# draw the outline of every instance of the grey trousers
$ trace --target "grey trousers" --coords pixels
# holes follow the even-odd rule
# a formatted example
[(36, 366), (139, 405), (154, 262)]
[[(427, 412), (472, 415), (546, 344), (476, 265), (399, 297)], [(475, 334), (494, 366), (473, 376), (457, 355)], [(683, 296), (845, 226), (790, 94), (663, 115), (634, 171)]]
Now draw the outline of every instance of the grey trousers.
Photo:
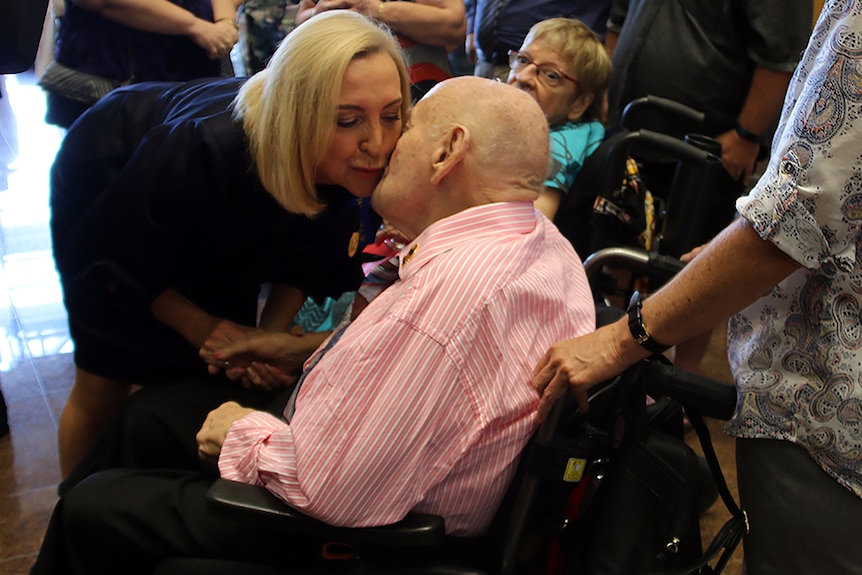
[(747, 575), (797, 574), (862, 575), (862, 500), (822, 470), (803, 448), (788, 441), (764, 439), (737, 439), (736, 450), (740, 498), (749, 516), (750, 532), (744, 539), (745, 569)]

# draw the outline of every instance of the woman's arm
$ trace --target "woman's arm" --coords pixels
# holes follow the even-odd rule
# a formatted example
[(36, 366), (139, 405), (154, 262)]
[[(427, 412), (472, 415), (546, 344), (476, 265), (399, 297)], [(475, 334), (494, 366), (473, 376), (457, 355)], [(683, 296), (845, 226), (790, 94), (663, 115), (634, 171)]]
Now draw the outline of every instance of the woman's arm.
[(212, 22), (200, 18), (191, 12), (167, 0), (73, 0), (81, 8), (95, 12), (108, 19), (131, 28), (148, 32), (169, 35), (187, 36), (199, 46), (206, 51), (209, 57), (214, 58), (223, 56), (236, 42), (238, 38), (237, 30), (234, 24), (228, 21)]
[(213, 21), (218, 22), (223, 21), (236, 23), (237, 12), (244, 0), (212, 0), (213, 16)]
[[(760, 238), (747, 221), (740, 218), (707, 245), (703, 252), (662, 288), (645, 300), (642, 310), (643, 321), (656, 341), (666, 345), (674, 345), (696, 336), (754, 302), (799, 268), (800, 264), (770, 242)], [(628, 327), (628, 318), (623, 318), (588, 335), (555, 343), (535, 367), (533, 385), (543, 394), (538, 412), (543, 419), (568, 384), (574, 389), (582, 410), (588, 409), (587, 390), (594, 385), (620, 373), (630, 365), (646, 357), (649, 353), (635, 341)]]
[(287, 331), (290, 327), (294, 318), (305, 300), (306, 296), (300, 289), (286, 284), (272, 283), (258, 325), (262, 329), (278, 331)]
[(178, 333), (196, 349), (199, 349), (222, 320), (209, 314), (173, 288), (168, 288), (153, 300), (150, 305), (150, 309), (156, 319)]
[(334, 9), (351, 9), (384, 23), (397, 33), (407, 37), (418, 43), (436, 46), (450, 47), (463, 43), (466, 36), (466, 20), (464, 0), (418, 0), (414, 2), (401, 1), (383, 2), (379, 0), (321, 0), (317, 3), (312, 0), (301, 0), (296, 21), (298, 25), (318, 13)]

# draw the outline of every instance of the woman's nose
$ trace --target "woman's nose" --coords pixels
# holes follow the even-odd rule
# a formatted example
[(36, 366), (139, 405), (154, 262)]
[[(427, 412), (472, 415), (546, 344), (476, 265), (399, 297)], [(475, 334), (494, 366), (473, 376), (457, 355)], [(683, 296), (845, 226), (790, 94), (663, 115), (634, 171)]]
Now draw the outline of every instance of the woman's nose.
[(515, 77), (518, 82), (522, 84), (531, 85), (535, 83), (537, 76), (536, 77), (537, 68), (531, 63), (525, 66), (516, 72)]
[(375, 156), (380, 154), (384, 139), (382, 126), (378, 123), (369, 124), (369, 127), (367, 133), (361, 143), (361, 149), (362, 151)]

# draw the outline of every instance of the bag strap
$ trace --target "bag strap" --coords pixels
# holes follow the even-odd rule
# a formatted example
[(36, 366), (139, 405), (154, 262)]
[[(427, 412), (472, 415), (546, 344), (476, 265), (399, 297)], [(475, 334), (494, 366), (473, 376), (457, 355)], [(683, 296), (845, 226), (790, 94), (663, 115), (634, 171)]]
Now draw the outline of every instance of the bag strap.
[[(729, 560), (749, 528), (747, 514), (736, 503), (728, 487), (712, 443), (708, 427), (700, 414), (690, 410), (686, 410), (686, 414), (697, 435), (718, 490), (720, 497), (730, 513), (731, 517), (716, 534), (710, 544), (699, 559), (693, 564), (683, 568), (650, 575), (704, 575), (708, 574), (717, 575), (723, 571)], [(722, 552), (714, 567), (710, 567), (708, 563)]]

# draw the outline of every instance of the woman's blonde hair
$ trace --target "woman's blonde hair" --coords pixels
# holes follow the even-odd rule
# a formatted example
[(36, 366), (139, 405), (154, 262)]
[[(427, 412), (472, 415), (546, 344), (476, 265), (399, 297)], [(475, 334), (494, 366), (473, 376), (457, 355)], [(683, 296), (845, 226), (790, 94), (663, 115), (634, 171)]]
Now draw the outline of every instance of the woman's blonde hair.
[(602, 121), (602, 112), (603, 100), (610, 81), (612, 67), (610, 58), (599, 36), (581, 21), (571, 18), (551, 18), (537, 23), (532, 27), (524, 41), (524, 46), (538, 39), (549, 45), (568, 61), (578, 80), (579, 93), (593, 94), (593, 101), (583, 115), (583, 120), (595, 120)]
[(235, 115), (242, 122), (259, 178), (266, 190), (288, 211), (313, 217), (325, 207), (317, 196), (315, 185), (316, 169), (326, 154), (336, 125), (338, 101), (343, 77), (349, 64), (355, 59), (381, 52), (389, 54), (397, 66), (401, 82), (402, 104), (401, 115), (406, 120), (410, 105), (409, 77), (401, 51), (391, 33), (359, 14), (345, 10), (336, 10), (318, 15), (299, 26), (283, 40), (265, 69), (257, 73), (244, 84), (236, 98)]

